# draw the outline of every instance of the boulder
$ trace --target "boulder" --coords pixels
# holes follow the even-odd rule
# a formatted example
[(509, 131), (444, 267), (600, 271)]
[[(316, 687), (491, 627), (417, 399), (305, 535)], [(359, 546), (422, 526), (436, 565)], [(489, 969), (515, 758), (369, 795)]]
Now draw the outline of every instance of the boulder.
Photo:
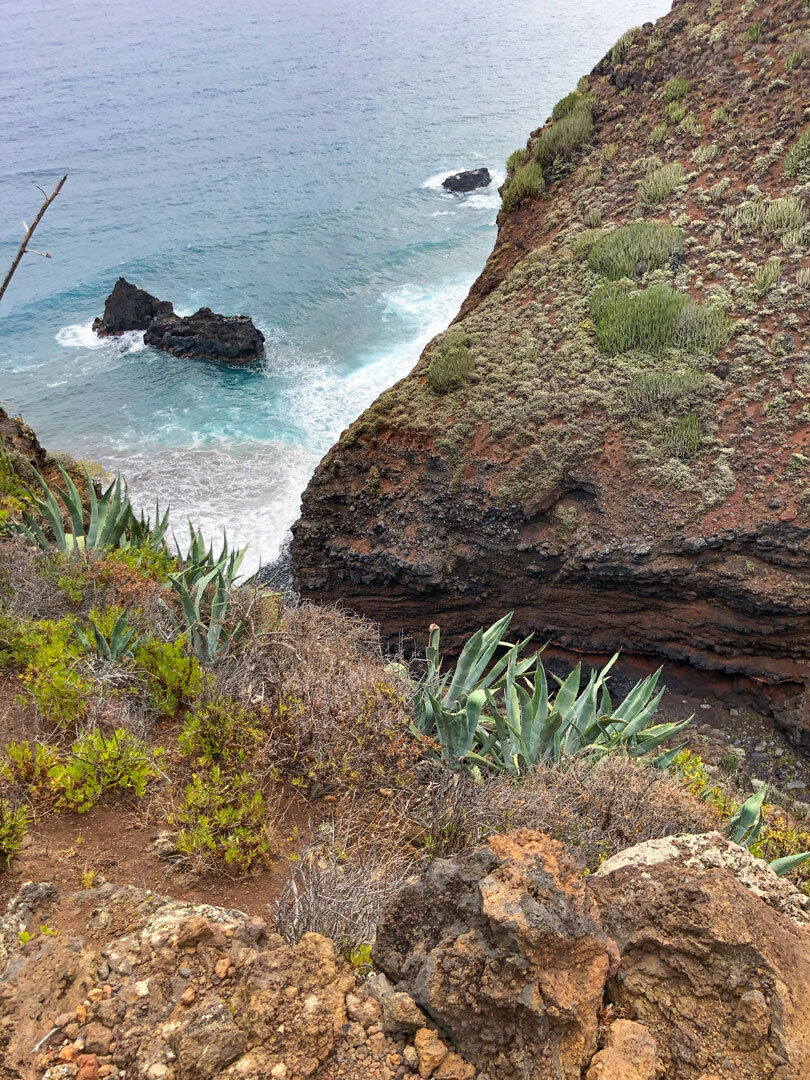
[(465, 171), (449, 176), (443, 180), (442, 186), (449, 191), (456, 193), (464, 193), (489, 186), (491, 182), (491, 176), (487, 168), (477, 168), (479, 169)]
[(655, 1041), (665, 1076), (684, 1080), (700, 1080), (710, 1075), (722, 1080), (799, 1080), (810, 1075), (810, 932), (778, 912), (724, 868), (692, 868), (674, 860), (651, 863), (629, 863), (588, 879), (588, 890), (598, 905), (603, 925), (616, 940), (621, 951), (621, 965), (608, 981), (605, 995), (625, 1016), (646, 1026)]
[(463, 1058), (486, 1072), (492, 1080), (511, 1080), (533, 1076), (552, 1076), (557, 1080), (577, 1080), (596, 1049), (597, 1017), (607, 976), (618, 959), (615, 947), (600, 927), (597, 909), (572, 861), (560, 844), (536, 832), (523, 830), (494, 838), (470, 855), (432, 863), (422, 881), (405, 887), (388, 908), (379, 927), (372, 957), (400, 992), (406, 992), (447, 1035)]
[(236, 363), (247, 363), (260, 357), (264, 351), (264, 337), (248, 316), (222, 316), (205, 307), (186, 318), (174, 314), (163, 315), (152, 322), (146, 332), (144, 340), (148, 344), (181, 358), (204, 358)]
[(656, 1045), (648, 1030), (643, 1025), (624, 1019), (618, 1019), (611, 1024), (605, 1039), (604, 1047), (595, 1055), (586, 1074), (586, 1080), (655, 1080), (656, 1072)]
[(100, 336), (118, 335), (130, 331), (147, 330), (155, 318), (173, 314), (173, 305), (167, 301), (162, 301), (145, 291), (128, 282), (122, 276), (117, 281), (106, 301), (103, 316), (94, 320), (92, 329)]
[(715, 832), (705, 834), (677, 836), (650, 840), (618, 853), (602, 864), (597, 872), (597, 877), (604, 877), (625, 866), (644, 868), (667, 863), (699, 870), (718, 868), (729, 871), (748, 889), (774, 909), (801, 924), (810, 924), (810, 896), (802, 892), (786, 878), (778, 876), (764, 859), (758, 858), (742, 847)]

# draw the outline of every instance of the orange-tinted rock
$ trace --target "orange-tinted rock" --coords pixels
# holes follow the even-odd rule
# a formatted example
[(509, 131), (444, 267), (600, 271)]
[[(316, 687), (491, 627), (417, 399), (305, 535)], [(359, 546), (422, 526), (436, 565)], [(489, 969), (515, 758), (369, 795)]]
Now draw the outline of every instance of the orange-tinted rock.
[(624, 1019), (618, 1019), (611, 1024), (605, 1041), (604, 1048), (595, 1055), (586, 1074), (586, 1080), (655, 1080), (656, 1072), (656, 1045), (648, 1030), (643, 1025)]

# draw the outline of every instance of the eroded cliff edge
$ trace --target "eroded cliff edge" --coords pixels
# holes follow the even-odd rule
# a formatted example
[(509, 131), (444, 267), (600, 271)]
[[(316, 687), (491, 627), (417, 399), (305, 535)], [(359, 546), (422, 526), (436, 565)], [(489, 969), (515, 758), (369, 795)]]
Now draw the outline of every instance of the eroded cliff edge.
[(810, 294), (810, 151), (803, 136), (810, 118), (810, 13), (800, 0), (757, 5), (748, 0), (678, 2), (666, 18), (627, 34), (512, 159), (495, 249), (450, 331), (430, 343), (411, 374), (380, 396), (324, 458), (304, 495), (302, 517), (294, 529), (293, 560), (297, 585), (306, 597), (342, 601), (380, 622), (384, 635), (419, 634), (435, 619), (447, 634), (462, 635), (514, 607), (516, 630), (534, 633), (563, 649), (598, 655), (615, 651), (678, 662), (719, 686), (798, 707), (797, 737), (810, 741), (800, 695), (810, 676), (810, 356), (806, 344)]

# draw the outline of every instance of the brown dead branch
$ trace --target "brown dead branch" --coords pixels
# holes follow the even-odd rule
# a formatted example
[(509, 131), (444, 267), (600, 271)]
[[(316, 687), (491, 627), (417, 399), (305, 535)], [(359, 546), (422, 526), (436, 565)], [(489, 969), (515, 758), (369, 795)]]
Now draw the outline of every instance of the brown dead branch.
[(50, 205), (58, 195), (67, 177), (65, 174), (61, 179), (50, 196), (46, 195), (43, 189), (37, 185), (46, 198), (31, 226), (29, 228), (23, 220), (25, 235), (15, 258), (0, 288), (0, 298), (1, 300), (11, 279), (23, 257), (27, 253), (39, 255), (45, 258), (51, 258), (50, 253), (45, 253), (28, 248), (28, 244), (39, 223)]

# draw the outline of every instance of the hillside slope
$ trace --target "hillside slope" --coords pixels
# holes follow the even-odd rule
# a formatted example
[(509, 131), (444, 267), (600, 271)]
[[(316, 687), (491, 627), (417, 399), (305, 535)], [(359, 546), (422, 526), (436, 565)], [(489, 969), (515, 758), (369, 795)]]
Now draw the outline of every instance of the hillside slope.
[[(305, 494), (293, 546), (295, 579), (305, 597), (343, 601), (380, 622), (385, 635), (418, 634), (436, 617), (447, 633), (461, 635), (515, 607), (518, 629), (547, 637), (562, 649), (601, 655), (616, 650), (683, 663), (682, 674), (702, 670), (715, 688), (795, 703), (810, 676), (810, 369), (805, 341), (810, 310), (810, 139), (810, 11), (803, 1), (686, 0), (660, 21), (628, 32), (511, 159), (495, 249), (450, 330), (429, 344), (412, 373), (378, 398), (323, 460)], [(798, 737), (810, 740), (808, 721), (799, 719)]]

